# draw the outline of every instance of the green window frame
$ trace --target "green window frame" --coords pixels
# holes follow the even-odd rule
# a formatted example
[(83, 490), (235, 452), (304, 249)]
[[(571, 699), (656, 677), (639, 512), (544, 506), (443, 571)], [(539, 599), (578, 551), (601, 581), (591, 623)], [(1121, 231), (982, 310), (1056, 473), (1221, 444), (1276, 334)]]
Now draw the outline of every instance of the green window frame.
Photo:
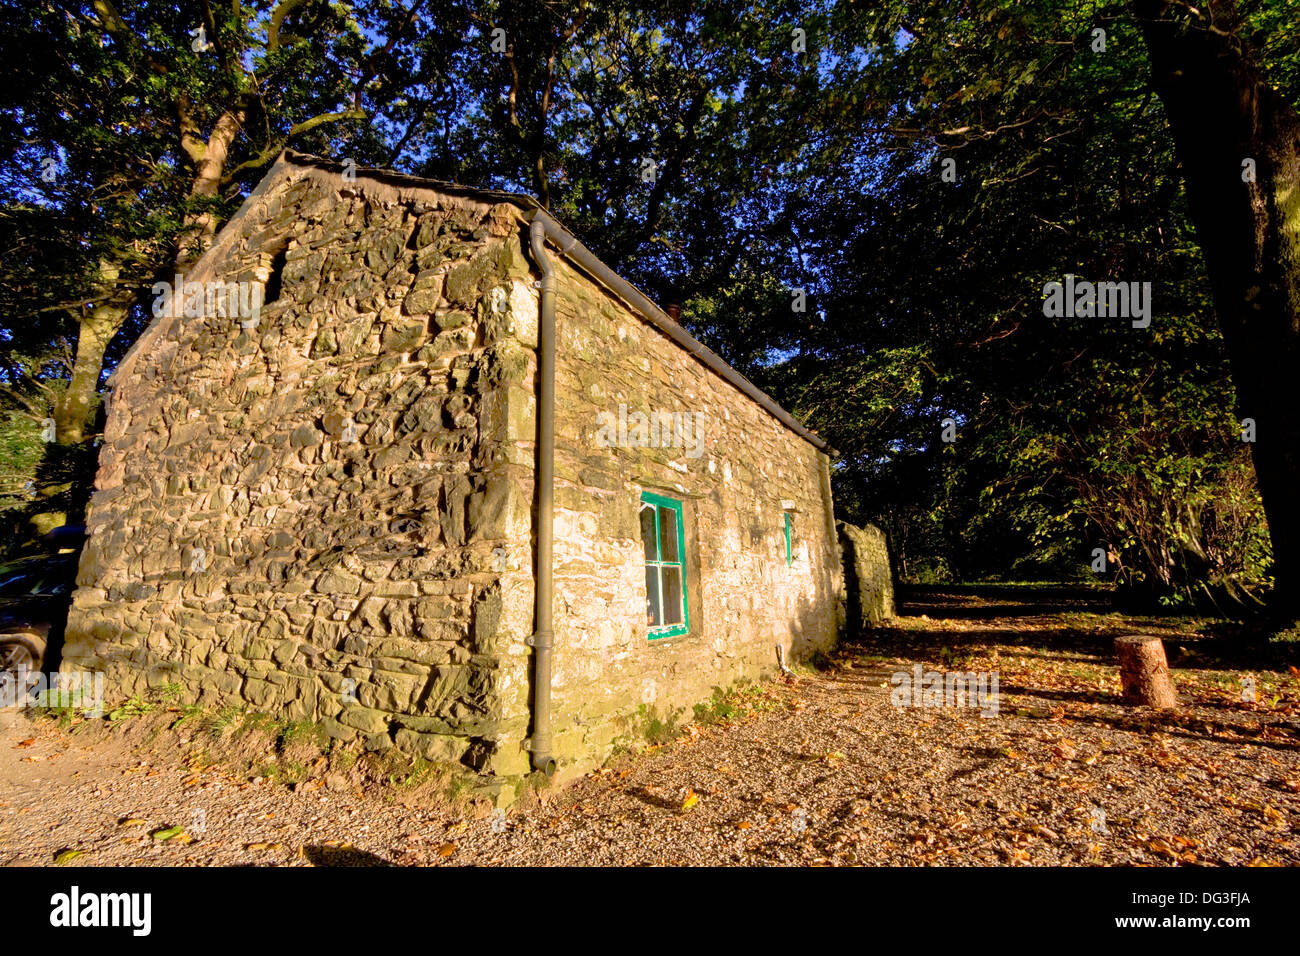
[(792, 566), (793, 560), (792, 539), (793, 541), (793, 525), (791, 512), (784, 512), (784, 527), (786, 559), (787, 568)]
[(640, 498), (639, 522), (644, 553), (647, 595), (647, 636), (650, 641), (689, 633), (684, 531), (681, 501), (644, 491)]

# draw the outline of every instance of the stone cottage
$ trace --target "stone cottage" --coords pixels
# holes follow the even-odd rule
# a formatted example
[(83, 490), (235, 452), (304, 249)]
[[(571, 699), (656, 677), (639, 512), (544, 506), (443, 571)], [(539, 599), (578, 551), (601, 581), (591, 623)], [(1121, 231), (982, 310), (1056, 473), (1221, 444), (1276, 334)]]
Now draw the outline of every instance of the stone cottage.
[(254, 710), (321, 723), (331, 735), (474, 767), (487, 789), (510, 790), (533, 769), (570, 776), (597, 765), (649, 715), (681, 714), (714, 691), (832, 647), (845, 618), (845, 595), (825, 444), (599, 261), (529, 197), (472, 189), (285, 153), (184, 280), (156, 290), (155, 319), (113, 375), (105, 436), (64, 652), (64, 667), (104, 671), (111, 696), (177, 686), (187, 701), (240, 702)]

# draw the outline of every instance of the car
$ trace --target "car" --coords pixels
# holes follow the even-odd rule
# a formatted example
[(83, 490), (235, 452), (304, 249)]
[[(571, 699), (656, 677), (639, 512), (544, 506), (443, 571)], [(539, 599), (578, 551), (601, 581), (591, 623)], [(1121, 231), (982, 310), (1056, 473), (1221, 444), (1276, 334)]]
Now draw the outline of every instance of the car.
[(33, 555), (16, 559), (0, 566), (0, 674), (25, 670), (29, 673), (39, 672), (48, 661), (50, 652), (60, 644), (75, 583), (79, 552), (73, 548), (50, 554)]

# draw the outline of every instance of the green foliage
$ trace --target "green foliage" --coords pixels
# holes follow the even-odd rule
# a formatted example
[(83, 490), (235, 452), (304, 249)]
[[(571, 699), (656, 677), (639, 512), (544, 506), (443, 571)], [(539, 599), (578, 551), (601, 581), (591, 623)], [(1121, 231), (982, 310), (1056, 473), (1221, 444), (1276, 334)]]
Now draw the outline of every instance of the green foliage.
[(0, 513), (23, 507), (31, 496), (37, 468), (43, 452), (40, 421), (31, 416), (11, 410), (0, 413)]
[(715, 688), (710, 701), (693, 705), (694, 723), (703, 726), (716, 723), (723, 723), (735, 717), (740, 710), (722, 688)]
[(208, 723), (208, 728), (213, 735), (220, 736), (224, 734), (232, 728), (236, 727), (242, 716), (243, 710), (238, 704), (225, 704), (213, 715)]
[(655, 746), (669, 743), (677, 737), (679, 732), (676, 714), (661, 715), (655, 706), (643, 704), (638, 707), (634, 723), (634, 733), (650, 745)]
[(284, 724), (279, 735), (278, 746), (282, 749), (296, 745), (304, 745), (327, 751), (330, 745), (330, 738), (321, 725), (311, 721), (291, 721)]
[(206, 715), (205, 708), (198, 704), (191, 704), (181, 707), (181, 715), (170, 725), (168, 729), (174, 731), (193, 723), (201, 724)]
[[(851, 180), (827, 201), (840, 215), (805, 227), (801, 246), (818, 270), (817, 321), (802, 337), (799, 352), (758, 377), (844, 453), (835, 470), (836, 501), (850, 520), (876, 520), (889, 532), (905, 578), (1079, 577), (1098, 545), (1118, 556), (1106, 578), (1159, 595), (1267, 584), (1268, 542), (1247, 448), (1240, 440), (1229, 374), (1165, 121), (1147, 83), (1144, 45), (1119, 4), (972, 3), (956, 18), (949, 3), (837, 5), (831, 45), (841, 58), (834, 77), (849, 104), (880, 104), (873, 129), (883, 157), (870, 196)], [(1070, 273), (1089, 280), (1151, 281), (1155, 300), (1152, 327), (1140, 331), (1122, 319), (1043, 317), (1042, 287)], [(1091, 30), (1105, 24), (1109, 53), (1092, 50)], [(947, 158), (956, 160), (956, 183), (939, 175)], [(942, 440), (945, 418), (956, 426), (956, 442)]]
[(182, 6), (72, 2), (0, 5), (0, 53), (9, 74), (0, 98), (0, 236), (6, 251), (0, 272), (0, 409), (57, 422), (57, 441), (48, 444), (32, 478), (36, 498), (5, 519), (12, 539), (21, 538), (26, 518), (40, 531), (59, 523), (80, 521), (97, 453), (96, 396), (105, 376), (151, 319), (152, 284), (190, 265), (205, 241), (226, 220), (284, 145), (355, 158), (360, 162), (386, 160), (384, 131), (397, 94), (417, 86), (409, 74), (414, 25), (402, 4), (377, 3), (355, 10), (323, 0), (279, 0), (274, 4)]
[(108, 712), (107, 717), (110, 722), (116, 722), (146, 715), (154, 710), (154, 705), (138, 696), (134, 696)]

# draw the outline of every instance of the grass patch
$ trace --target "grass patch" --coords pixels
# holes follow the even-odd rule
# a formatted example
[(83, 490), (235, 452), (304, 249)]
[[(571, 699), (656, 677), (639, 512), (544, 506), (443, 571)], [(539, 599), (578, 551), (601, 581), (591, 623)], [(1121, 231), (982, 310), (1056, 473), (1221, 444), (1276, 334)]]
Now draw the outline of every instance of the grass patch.
[(137, 695), (130, 698), (107, 713), (107, 718), (111, 723), (147, 715), (154, 710), (154, 705), (146, 701)]
[(206, 728), (213, 736), (221, 736), (236, 726), (243, 713), (243, 709), (239, 705), (233, 704), (226, 704), (215, 713), (206, 719)]
[(181, 708), (181, 715), (170, 725), (169, 730), (176, 731), (181, 729), (192, 723), (200, 723), (205, 713), (204, 708), (196, 704), (190, 704)]
[(359, 757), (358, 753), (353, 749), (348, 747), (339, 740), (333, 740), (329, 754), (330, 765), (337, 770), (345, 772), (351, 770), (355, 765)]
[(729, 690), (715, 687), (710, 701), (694, 705), (694, 723), (698, 726), (725, 724), (752, 714), (772, 711), (780, 708), (781, 702), (763, 686), (742, 679)]
[(331, 747), (331, 739), (320, 724), (309, 721), (291, 721), (283, 724), (279, 732), (278, 745), (281, 750), (296, 746), (313, 748), (326, 753)]
[(704, 726), (711, 724), (725, 723), (735, 717), (741, 711), (737, 704), (720, 688), (715, 688), (710, 701), (696, 704), (693, 709), (694, 713), (694, 721), (697, 725)]
[(636, 713), (640, 736), (653, 746), (660, 746), (674, 740), (679, 734), (676, 714), (669, 714), (661, 717), (656, 707), (652, 705), (641, 704)]
[(280, 737), (280, 722), (272, 715), (259, 712), (249, 712), (244, 714), (243, 719), (233, 733), (237, 738), (259, 732), (278, 741)]
[(432, 761), (420, 755), (409, 755), (393, 749), (387, 751), (351, 756), (358, 770), (384, 786), (386, 799), (392, 802), (400, 799), (403, 803), (430, 801), (460, 805), (472, 800), (476, 786), (481, 783), (476, 774), (461, 765), (442, 761)]

